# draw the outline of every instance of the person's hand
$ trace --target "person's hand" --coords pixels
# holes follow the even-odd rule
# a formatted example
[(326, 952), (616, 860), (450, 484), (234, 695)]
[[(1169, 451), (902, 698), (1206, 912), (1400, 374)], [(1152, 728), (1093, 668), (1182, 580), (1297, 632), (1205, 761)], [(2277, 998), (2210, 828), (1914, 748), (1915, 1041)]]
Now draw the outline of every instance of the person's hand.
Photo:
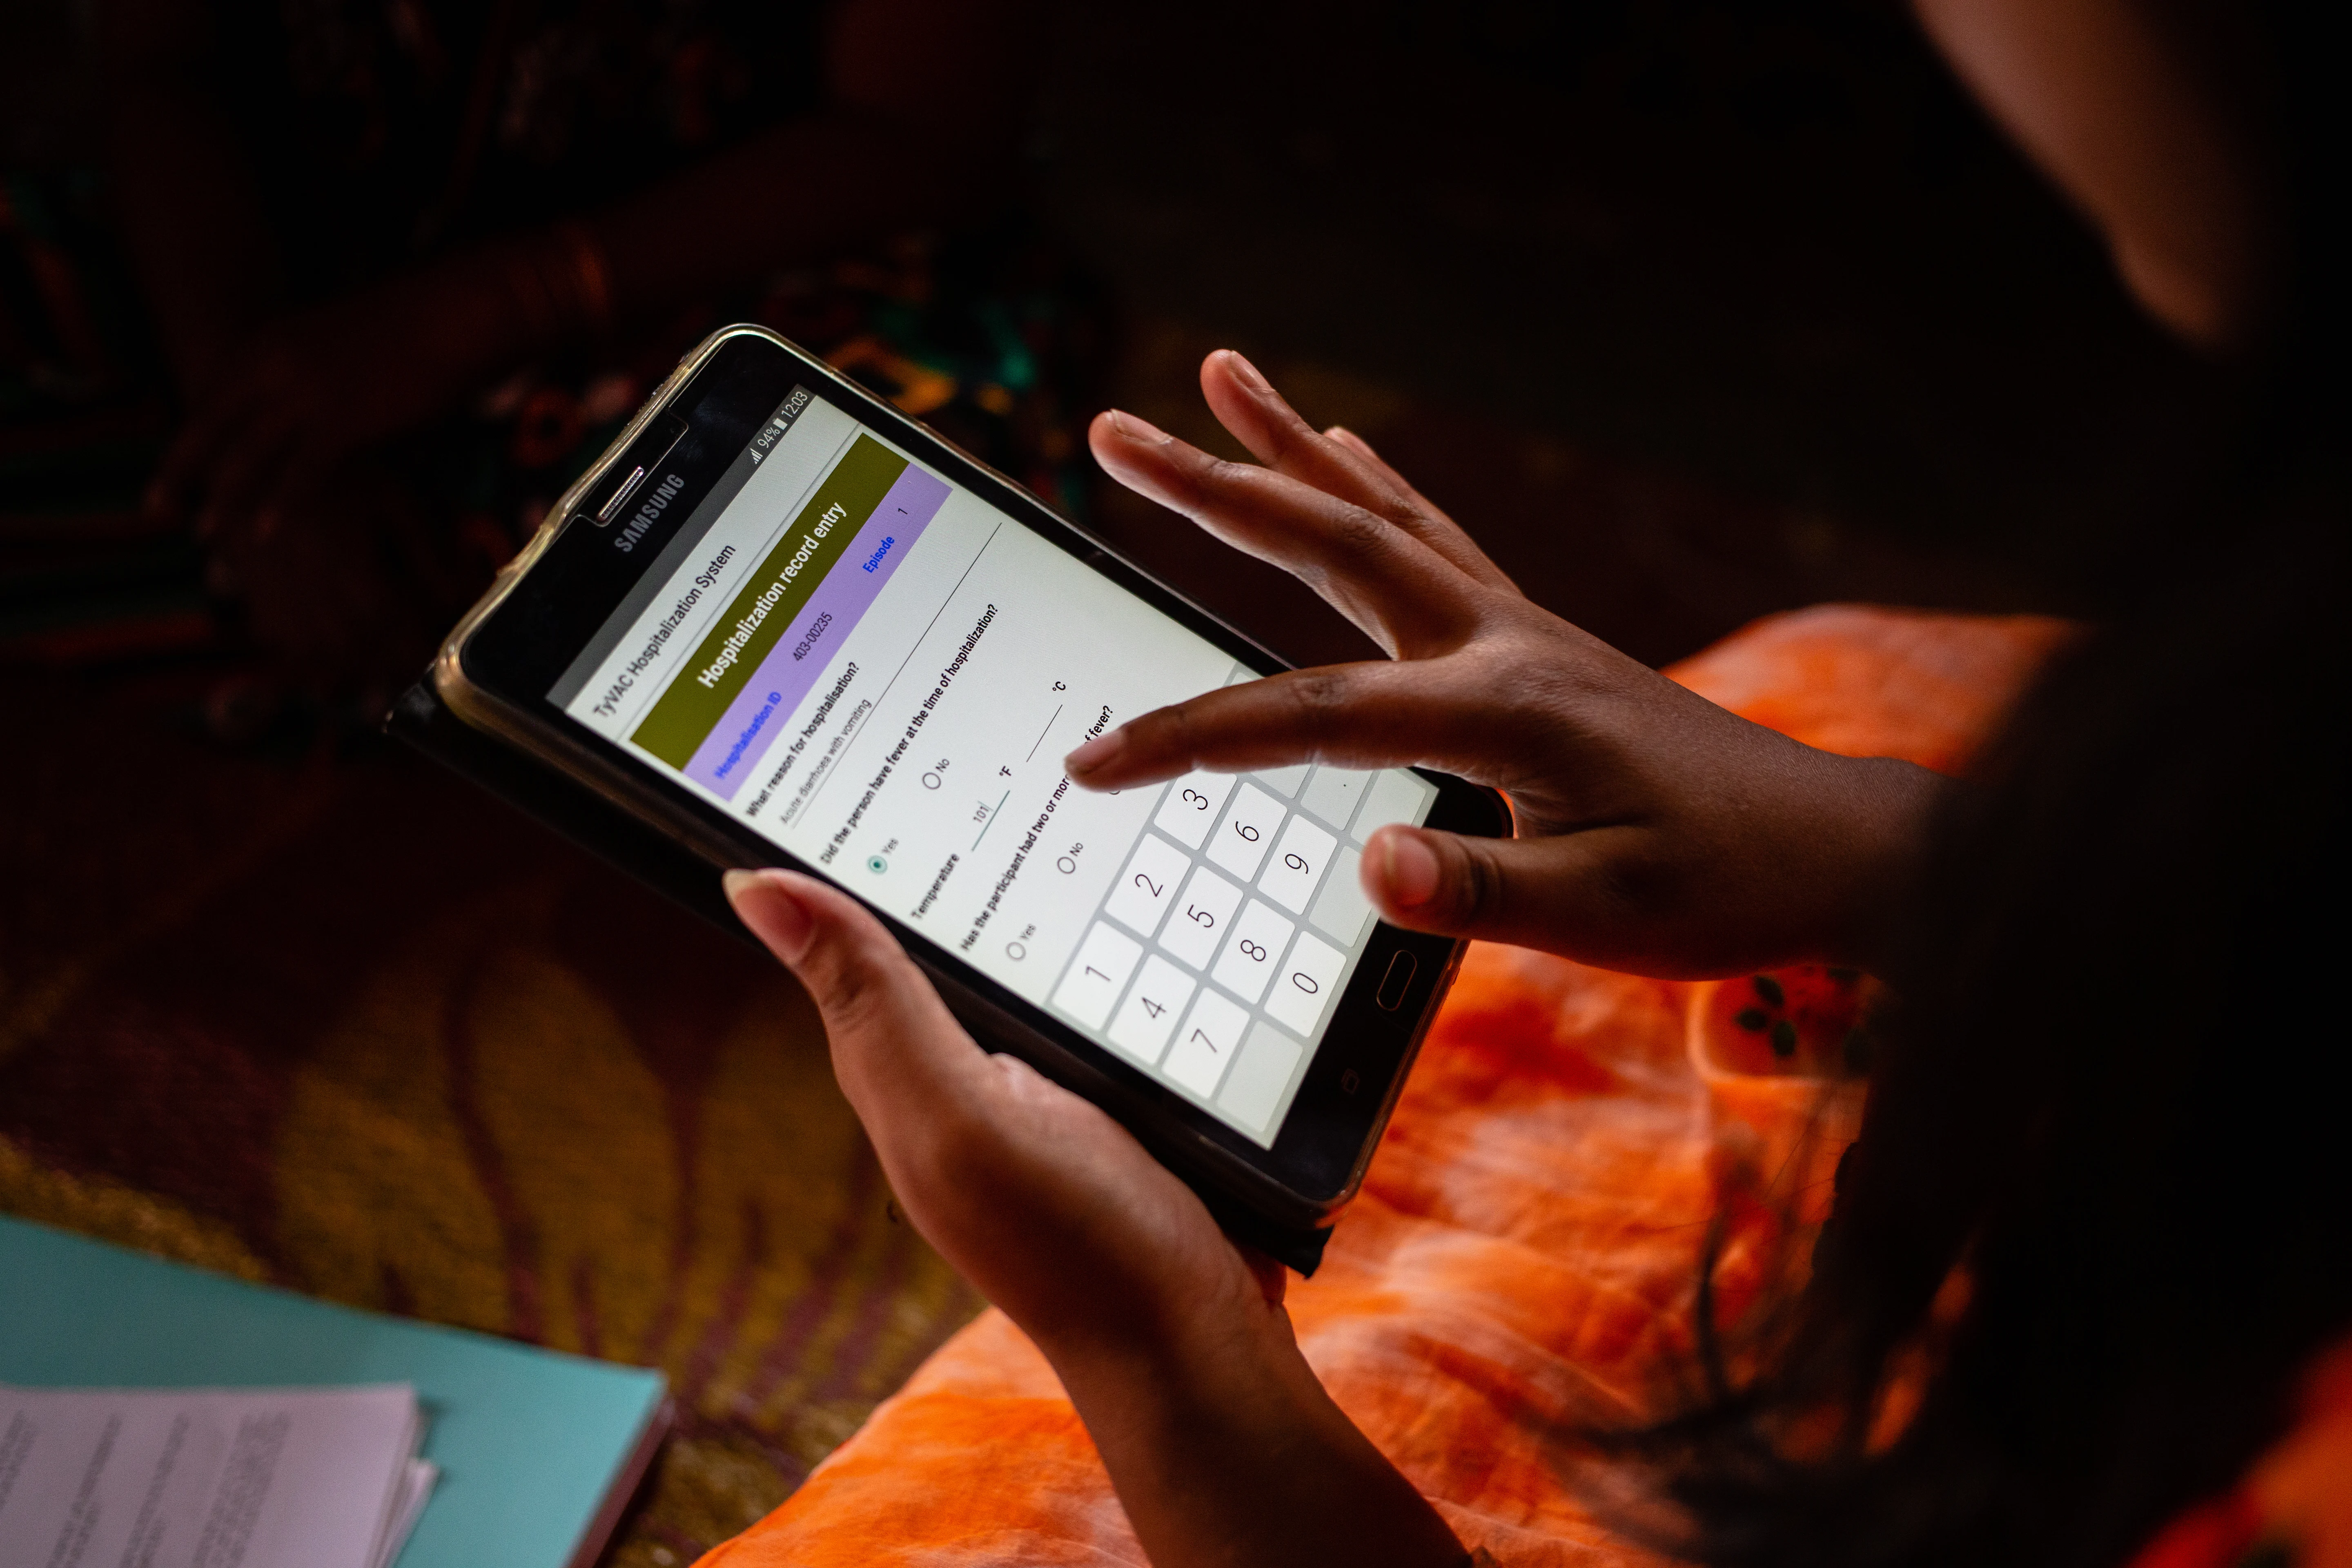
[(1462, 1551), (1433, 1510), (1331, 1403), (1299, 1353), (1283, 1307), (1282, 1268), (1230, 1243), (1192, 1193), (1106, 1113), (1011, 1058), (982, 1053), (880, 922), (847, 895), (811, 878), (771, 870), (729, 872), (727, 891), (742, 921), (806, 985), (826, 1026), (837, 1079), (866, 1128), (905, 1216), (945, 1258), (1031, 1336), (1058, 1373), (1095, 1439), (1139, 1539), (1158, 1567), (1332, 1561), (1406, 1566), (1459, 1563)]
[(1121, 1349), (1171, 1342), (1202, 1321), (1248, 1322), (1280, 1306), (1283, 1275), (1277, 1265), (1238, 1252), (1192, 1193), (1106, 1113), (1010, 1057), (985, 1054), (950, 1014), (927, 979), (875, 918), (845, 893), (802, 876), (730, 872), (730, 892), (743, 921), (804, 983), (824, 1018), (839, 1084), (864, 1122), (904, 1213), (953, 1266), (1052, 1353), (1108, 1336)]
[(1114, 479), (1247, 552), (1290, 570), (1386, 648), (1392, 659), (1297, 671), (1224, 689), (1142, 716), (1070, 753), (1070, 776), (1092, 789), (1133, 787), (1198, 769), (1234, 772), (1313, 761), (1356, 768), (1423, 763), (1505, 790), (1516, 814), (1516, 839), (1478, 839), (1399, 826), (1374, 835), (1360, 863), (1365, 889), (1388, 921), (1417, 930), (1510, 942), (1633, 973), (1682, 977), (1730, 974), (1811, 958), (1872, 964), (1883, 917), (1907, 871), (1939, 780), (1905, 762), (1840, 758), (1802, 745), (1709, 703), (1529, 602), (1457, 527), (1348, 431), (1310, 428), (1241, 355), (1220, 350), (1202, 365), (1202, 386), (1217, 418), (1265, 467), (1220, 460), (1122, 413), (1100, 415), (1090, 432), (1095, 455)]
[(509, 284), (509, 260), (501, 252), (484, 252), (294, 311), (255, 331), (193, 395), (190, 415), (158, 470), (146, 498), (151, 512), (188, 520), (200, 536), (238, 547), (268, 541), (292, 510), (316, 499), (352, 456), (443, 413), (530, 347)]

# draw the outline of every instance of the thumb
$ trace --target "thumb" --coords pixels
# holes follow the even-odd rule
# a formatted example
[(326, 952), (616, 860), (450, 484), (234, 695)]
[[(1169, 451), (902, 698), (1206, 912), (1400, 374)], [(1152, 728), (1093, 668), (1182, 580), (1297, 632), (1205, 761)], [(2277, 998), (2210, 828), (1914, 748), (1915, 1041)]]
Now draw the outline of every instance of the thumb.
[(851, 897), (810, 877), (772, 869), (727, 871), (724, 889), (740, 919), (805, 986), (824, 1022), (841, 1086), (873, 1132), (877, 1118), (895, 1121), (915, 1104), (956, 1094), (957, 1081), (982, 1067), (983, 1056), (940, 1001), (934, 987), (876, 917)]
[(1393, 825), (1374, 834), (1363, 851), (1360, 870), (1363, 889), (1385, 919), (1398, 926), (1441, 934), (1505, 942), (1549, 951), (1561, 951), (1562, 934), (1572, 934), (1612, 899), (1589, 835), (1534, 839), (1470, 838), (1438, 831)]

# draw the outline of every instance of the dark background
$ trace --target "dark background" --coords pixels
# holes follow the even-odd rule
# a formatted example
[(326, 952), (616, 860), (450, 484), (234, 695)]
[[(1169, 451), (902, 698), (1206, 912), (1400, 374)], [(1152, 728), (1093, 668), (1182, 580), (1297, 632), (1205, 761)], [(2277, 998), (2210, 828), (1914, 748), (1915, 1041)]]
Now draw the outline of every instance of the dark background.
[(2225, 388), (2135, 314), (2086, 229), (1966, 100), (1898, 5), (1866, 3), (1251, 5), (1215, 0), (1172, 16), (1121, 6), (1073, 14), (1040, 129), (1040, 197), (1133, 314), (1121, 390), (1181, 406), (1192, 351), (1225, 340), (1292, 368), (1308, 416), (1375, 420), (1374, 441), (1480, 536), (1536, 595), (1654, 661), (1678, 656), (1761, 611), (1834, 596), (2002, 610), (2095, 605), (2105, 567), (2143, 518), (2210, 458)]
[[(109, 232), (84, 0), (0, 0), (0, 1209), (365, 1306), (670, 1366), (684, 1413), (646, 1501), (605, 1560), (618, 1568), (672, 1568), (772, 1509), (979, 1300), (901, 1224), (831, 1074), (814, 1016), (771, 964), (366, 727), (379, 706), (239, 729), (215, 721), (251, 661), (206, 597), (194, 543), (136, 505), (176, 411)], [(1106, 398), (1231, 453), (1201, 408), (1194, 373), (1211, 347), (1248, 351), (1312, 419), (1348, 423), (1455, 514), (1534, 596), (1647, 661), (1670, 662), (1769, 612), (1836, 598), (1998, 612), (2095, 610), (2105, 579), (2217, 451), (2231, 390), (2136, 318), (2085, 230), (1969, 107), (1893, 3), (1201, 4), (1068, 8), (1033, 122), (1030, 196), (1112, 328)], [(1295, 659), (1352, 657), (1369, 646), (1297, 585), (1100, 482), (1084, 496), (1090, 521), (1142, 562)], [(723, 1278), (768, 1304), (667, 1352), (659, 1308)], [(15, 330), (41, 320), (71, 254), (82, 337)], [(721, 1079), (737, 1016), (758, 1016), (763, 1079)], [(769, 1368), (774, 1397), (741, 1405), (738, 1364)], [(601, 1340), (569, 1332), (567, 1302), (601, 1304)], [(701, 1217), (682, 1171), (726, 1199), (726, 1224)], [(647, 962), (604, 963), (618, 931)]]
[[(1312, 416), (1355, 426), (1474, 531), (1537, 596), (1654, 663), (1685, 654), (1759, 613), (1830, 597), (1990, 609), (2083, 610), (2134, 526), (2210, 460), (2227, 388), (2133, 314), (2092, 237), (1963, 99), (1899, 5), (1864, 1), (1425, 5), (1207, 2), (1183, 7), (1067, 7), (1034, 130), (1033, 197), (1057, 234), (1106, 283), (1120, 322), (1118, 400), (1205, 440), (1191, 375), (1201, 352), (1227, 343), (1256, 354)], [(93, 91), (77, 6), (13, 0), (0, 7), (6, 167), (58, 178), (99, 163)], [(1362, 646), (1300, 595), (1109, 495), (1096, 520), (1139, 555), (1297, 657), (1329, 657)], [(169, 424), (168, 389), (132, 350), (76, 413), (152, 440)], [(42, 435), (19, 426), (5, 449), (13, 542), (23, 542)], [(84, 220), (103, 222), (103, 187), (80, 174)]]

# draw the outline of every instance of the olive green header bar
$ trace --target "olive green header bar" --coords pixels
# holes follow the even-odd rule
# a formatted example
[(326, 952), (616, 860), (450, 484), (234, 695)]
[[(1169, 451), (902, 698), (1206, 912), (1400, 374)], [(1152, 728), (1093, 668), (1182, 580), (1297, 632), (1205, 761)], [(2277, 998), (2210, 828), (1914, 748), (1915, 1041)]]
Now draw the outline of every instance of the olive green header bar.
[(908, 466), (906, 459), (862, 434), (824, 479), (634, 732), (635, 744), (682, 770), (748, 682), (840, 555)]

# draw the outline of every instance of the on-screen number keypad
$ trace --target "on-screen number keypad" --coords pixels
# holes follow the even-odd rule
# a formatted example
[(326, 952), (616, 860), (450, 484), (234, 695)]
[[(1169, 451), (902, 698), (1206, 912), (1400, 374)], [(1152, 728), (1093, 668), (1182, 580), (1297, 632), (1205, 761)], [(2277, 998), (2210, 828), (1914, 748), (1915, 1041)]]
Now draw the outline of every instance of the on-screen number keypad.
[(1052, 997), (1053, 1006), (1155, 1075), (1216, 1107), (1226, 1118), (1262, 1138), (1300, 1061), (1342, 983), (1350, 952), (1373, 913), (1354, 880), (1361, 840), (1386, 821), (1417, 818), (1427, 787), (1408, 775), (1301, 767), (1251, 776), (1193, 773), (1169, 784)]

